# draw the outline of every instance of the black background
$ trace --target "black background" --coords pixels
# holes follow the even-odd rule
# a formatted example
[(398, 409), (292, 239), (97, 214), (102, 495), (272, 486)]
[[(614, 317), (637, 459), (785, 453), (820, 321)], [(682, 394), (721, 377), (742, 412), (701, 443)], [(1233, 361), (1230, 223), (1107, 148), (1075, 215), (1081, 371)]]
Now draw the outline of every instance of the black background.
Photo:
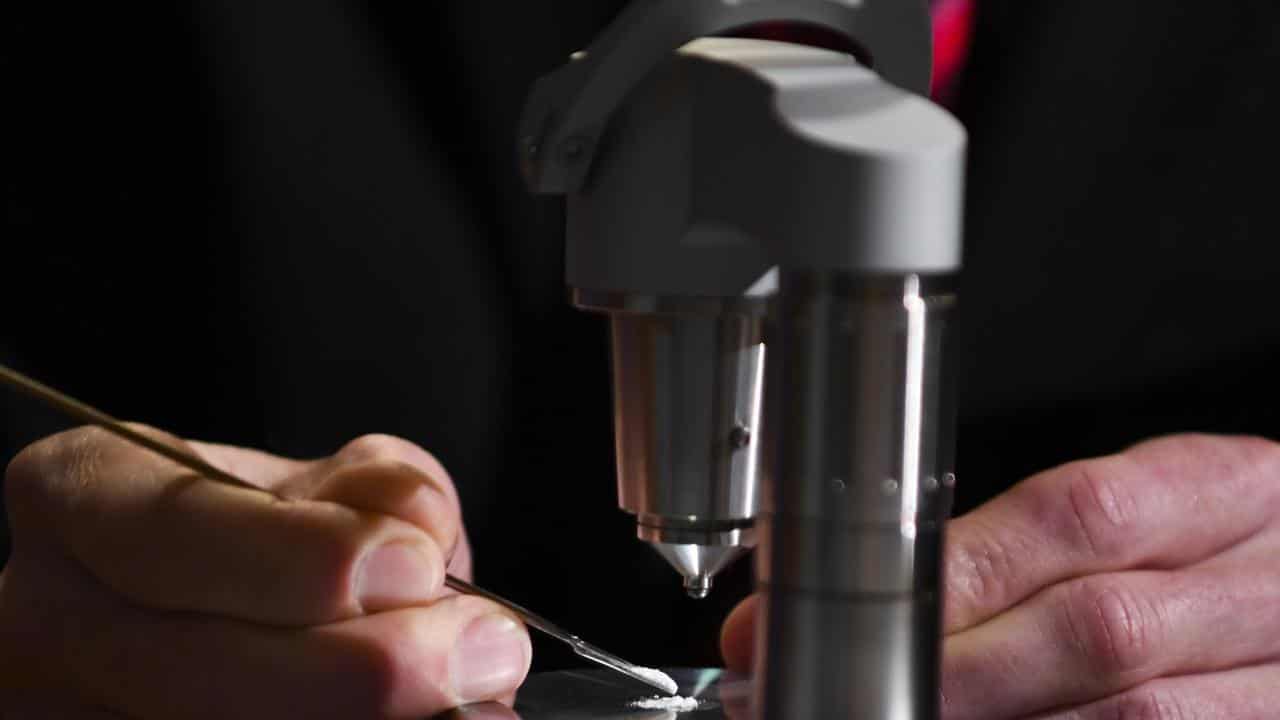
[[(615, 508), (604, 321), (567, 309), (560, 280), (562, 214), (555, 202), (526, 197), (511, 160), (515, 123), (528, 83), (590, 39), (621, 5), (597, 0), (511, 4), (221, 0), (189, 3), (11, 3), (5, 17), (4, 252), (0, 259), (0, 358), (113, 411), (188, 436), (252, 445), (295, 456), (325, 455), (358, 433), (388, 432), (408, 437), (439, 455), (460, 485), (478, 558), (478, 579), (639, 663), (715, 664), (719, 620), (749, 586), (749, 564), (736, 567), (707, 602), (687, 600), (666, 565), (633, 538), (630, 521)], [(1280, 156), (1280, 7), (1272, 0), (1197, 3), (1019, 1), (981, 3), (974, 51), (955, 109), (972, 133), (966, 260), (957, 343), (962, 413), (959, 437), (960, 510), (968, 509), (1029, 473), (1074, 458), (1110, 452), (1150, 435), (1187, 430), (1280, 435), (1280, 314), (1275, 170)], [(7, 394), (0, 406), (0, 460), (65, 422)], [(573, 662), (561, 650), (538, 641), (536, 670)]]

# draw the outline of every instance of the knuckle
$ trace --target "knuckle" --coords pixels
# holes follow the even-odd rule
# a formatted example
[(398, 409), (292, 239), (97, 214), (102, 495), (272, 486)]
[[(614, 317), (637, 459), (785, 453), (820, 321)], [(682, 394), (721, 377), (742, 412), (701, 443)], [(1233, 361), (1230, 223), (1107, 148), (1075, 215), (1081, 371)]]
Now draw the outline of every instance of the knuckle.
[(1251, 473), (1262, 486), (1264, 496), (1270, 499), (1272, 503), (1280, 503), (1280, 442), (1257, 436), (1245, 436), (1236, 439)]
[(304, 581), (283, 583), (282, 587), (293, 588), (298, 594), (299, 607), (314, 607), (315, 617), (310, 619), (323, 622), (358, 615), (361, 610), (353, 595), (356, 578), (366, 547), (370, 545), (368, 530), (357, 525), (349, 519), (350, 513), (312, 503), (286, 503), (283, 508), (294, 517), (284, 516), (280, 525), (292, 525), (296, 529), (286, 534), (300, 551), (289, 554), (295, 561), (286, 574)]
[(408, 586), (437, 588), (444, 583), (445, 562), (438, 545), (429, 534), (406, 532), (404, 525), (392, 518), (370, 516), (341, 509), (320, 508), (319, 512), (339, 515), (334, 521), (307, 521), (311, 528), (304, 532), (301, 542), (306, 549), (306, 561), (295, 569), (306, 581), (294, 583), (302, 595), (298, 600), (300, 606), (313, 608), (314, 620), (326, 622), (338, 618), (354, 617), (367, 612), (360, 595), (361, 574), (373, 553), (387, 544), (409, 543), (419, 552), (424, 564), (417, 570), (423, 575), (404, 579)]
[(1267, 468), (1272, 471), (1280, 469), (1280, 442), (1261, 436), (1245, 436), (1240, 438), (1240, 441), (1256, 451)]
[(398, 700), (404, 696), (407, 685), (420, 686), (424, 684), (434, 686), (434, 694), (447, 693), (448, 663), (447, 654), (428, 651), (434, 646), (433, 637), (442, 632), (442, 628), (436, 626), (428, 615), (420, 613), (402, 613), (389, 620), (393, 626), (376, 636), (367, 637), (352, 664), (348, 685), (360, 699), (358, 704), (363, 712), (374, 712), (376, 717), (389, 716), (393, 707), (399, 704)]
[(415, 456), (426, 454), (424, 450), (406, 440), (394, 436), (383, 434), (368, 434), (350, 441), (339, 450), (337, 455), (349, 462), (360, 462), (376, 460), (393, 460), (402, 459), (408, 456)]
[(473, 559), (469, 539), (465, 531), (459, 526), (458, 530), (455, 535), (452, 553), (449, 553), (445, 571), (468, 581), (473, 577)]
[(452, 482), (443, 465), (430, 453), (413, 443), (398, 437), (382, 434), (370, 434), (352, 440), (340, 449), (335, 456), (340, 464), (351, 464), (375, 462), (393, 462), (405, 464), (415, 467), (443, 486), (451, 486)]
[(24, 448), (9, 464), (5, 473), (5, 495), (6, 505), (11, 515), (17, 520), (35, 510), (43, 500), (45, 493), (45, 486), (44, 482), (47, 450), (48, 439)]
[(1121, 696), (1114, 705), (1114, 711), (1108, 715), (1115, 720), (1187, 720), (1190, 716), (1180, 701), (1170, 693), (1154, 688), (1143, 688)]
[(70, 485), (69, 489), (73, 491), (72, 499), (80, 494), (100, 470), (103, 462), (104, 443), (116, 441), (114, 437), (97, 426), (74, 431), (66, 451), (63, 479)]
[(976, 532), (968, 533), (962, 538), (955, 538), (954, 551), (945, 577), (951, 591), (971, 605), (983, 605), (1004, 602), (1009, 581), (1014, 575), (1014, 551), (999, 533), (985, 528), (975, 528)]
[(402, 643), (377, 638), (366, 641), (358, 654), (354, 657), (351, 670), (343, 680), (348, 690), (359, 700), (355, 703), (362, 713), (375, 713), (375, 718), (384, 716), (378, 711), (390, 706), (396, 694), (397, 684), (407, 662), (403, 657)]
[(1261, 436), (1229, 436), (1198, 433), (1184, 433), (1153, 438), (1131, 447), (1123, 453), (1154, 475), (1168, 475), (1191, 470), (1216, 483), (1242, 484), (1241, 491), (1256, 491), (1258, 482), (1262, 481), (1267, 487), (1278, 488), (1276, 480), (1280, 467), (1280, 444)]
[(1077, 648), (1086, 664), (1104, 677), (1130, 675), (1141, 672), (1158, 658), (1164, 620), (1151, 601), (1113, 577), (1096, 577), (1073, 583), (1066, 594), (1064, 611), (1067, 627), (1073, 646)]
[(392, 494), (414, 494), (418, 491), (424, 489), (432, 491), (428, 496), (452, 502), (453, 496), (439, 478), (425, 471), (418, 466), (401, 461), (386, 458), (366, 461), (355, 465), (348, 465), (333, 476), (342, 482), (357, 484), (373, 483)]
[(5, 497), (7, 505), (16, 520), (33, 514), (37, 516), (48, 511), (54, 501), (73, 502), (89, 483), (101, 462), (101, 446), (103, 431), (91, 426), (68, 431), (47, 437), (26, 447), (9, 464), (5, 473)]
[(1065, 508), (1080, 536), (1080, 542), (1093, 557), (1113, 559), (1128, 555), (1137, 527), (1138, 514), (1134, 499), (1125, 486), (1124, 475), (1115, 469), (1116, 457), (1073, 462), (1064, 468), (1069, 473), (1066, 485), (1067, 502)]
[(338, 451), (337, 455), (345, 460), (352, 462), (359, 462), (397, 456), (404, 441), (389, 435), (379, 434), (368, 434), (354, 439), (347, 443)]
[(340, 468), (323, 483), (315, 495), (315, 499), (322, 499), (402, 519), (418, 527), (436, 539), (443, 547), (452, 548), (457, 544), (461, 530), (461, 510), (456, 495), (418, 467), (396, 460), (374, 460)]

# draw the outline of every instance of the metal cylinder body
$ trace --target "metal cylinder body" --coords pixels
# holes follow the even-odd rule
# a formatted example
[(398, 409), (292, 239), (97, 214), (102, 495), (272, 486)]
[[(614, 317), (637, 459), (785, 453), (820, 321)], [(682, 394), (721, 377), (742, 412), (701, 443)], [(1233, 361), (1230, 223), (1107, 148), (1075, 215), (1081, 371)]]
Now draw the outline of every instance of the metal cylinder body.
[(574, 300), (579, 306), (608, 312), (611, 316), (614, 420), (619, 506), (636, 517), (638, 537), (648, 543), (681, 573), (686, 590), (695, 597), (706, 596), (716, 573), (755, 544), (755, 519), (760, 505), (759, 476), (765, 361), (763, 330), (765, 300), (746, 298), (707, 299), (622, 295), (606, 296), (578, 291)]
[(775, 317), (778, 327), (769, 382), (769, 416), (777, 425), (777, 458), (767, 479), (772, 488), (759, 522), (762, 547), (758, 571), (763, 596), (764, 631), (757, 635), (757, 709), (764, 720), (852, 719), (883, 720), (936, 720), (938, 714), (943, 533), (953, 485), (954, 404), (942, 370), (947, 319), (955, 299), (945, 278), (865, 276), (839, 272), (784, 272)]

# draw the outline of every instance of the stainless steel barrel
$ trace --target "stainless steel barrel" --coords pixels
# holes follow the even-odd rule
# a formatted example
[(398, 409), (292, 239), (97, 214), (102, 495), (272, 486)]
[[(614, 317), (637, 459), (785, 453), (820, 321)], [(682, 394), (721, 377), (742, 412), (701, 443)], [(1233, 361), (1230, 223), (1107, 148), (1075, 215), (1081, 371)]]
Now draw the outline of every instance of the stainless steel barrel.
[(954, 300), (948, 279), (789, 272), (784, 273), (775, 316), (779, 329), (772, 343), (768, 417), (777, 424), (777, 458), (766, 478), (772, 489), (759, 521), (762, 550), (758, 566), (765, 618), (756, 653), (757, 707), (764, 720), (805, 720), (824, 718), (883, 720), (935, 720), (938, 716), (943, 528), (955, 479), (953, 473), (954, 403), (943, 369), (947, 323)]
[(638, 537), (650, 543), (682, 576), (687, 593), (697, 598), (708, 594), (715, 574), (755, 544), (754, 521), (760, 505), (759, 472), (764, 431), (762, 410), (765, 364), (763, 324), (766, 302), (762, 299), (738, 298), (718, 299), (599, 296), (579, 292), (574, 299), (579, 306), (610, 313), (612, 328), (613, 400), (619, 506), (636, 517)]

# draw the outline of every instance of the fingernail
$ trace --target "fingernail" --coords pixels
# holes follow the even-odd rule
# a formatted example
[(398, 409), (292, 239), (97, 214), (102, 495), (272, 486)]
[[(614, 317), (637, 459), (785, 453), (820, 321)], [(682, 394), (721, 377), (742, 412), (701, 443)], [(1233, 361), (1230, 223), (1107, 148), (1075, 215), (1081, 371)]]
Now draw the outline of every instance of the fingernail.
[(377, 548), (363, 562), (357, 583), (357, 597), (364, 612), (371, 612), (402, 607), (429, 600), (438, 589), (439, 570), (426, 551), (406, 542), (393, 542)]
[(492, 614), (473, 620), (462, 632), (454, 651), (451, 667), (455, 692), (464, 703), (493, 699), (512, 693), (523, 679), (528, 667), (530, 648), (528, 636), (520, 624), (505, 615)]

